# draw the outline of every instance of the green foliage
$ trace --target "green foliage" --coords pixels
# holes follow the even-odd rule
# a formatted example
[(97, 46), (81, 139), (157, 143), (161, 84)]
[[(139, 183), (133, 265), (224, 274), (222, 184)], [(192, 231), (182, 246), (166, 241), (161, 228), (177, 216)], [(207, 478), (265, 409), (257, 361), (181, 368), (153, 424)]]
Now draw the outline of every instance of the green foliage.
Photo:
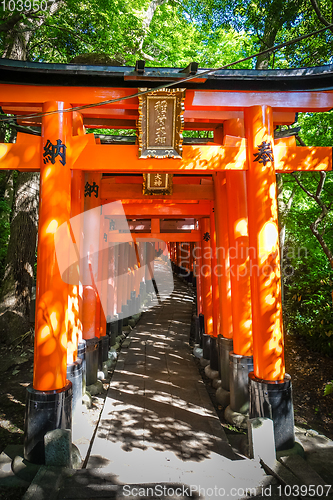
[(333, 381), (330, 382), (325, 385), (324, 391), (324, 394), (325, 396), (333, 393)]
[(307, 145), (316, 146), (333, 146), (333, 110), (328, 112), (318, 113), (300, 113), (298, 117), (298, 121), (301, 126), (301, 137)]

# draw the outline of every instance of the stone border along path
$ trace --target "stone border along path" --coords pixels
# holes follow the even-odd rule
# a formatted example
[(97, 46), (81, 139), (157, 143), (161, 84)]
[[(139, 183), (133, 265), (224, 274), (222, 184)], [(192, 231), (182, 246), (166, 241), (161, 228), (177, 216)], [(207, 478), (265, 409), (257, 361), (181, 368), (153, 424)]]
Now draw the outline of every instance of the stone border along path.
[[(271, 475), (266, 475), (258, 462), (236, 454), (230, 446), (194, 360), (189, 343), (193, 298), (193, 291), (180, 279), (175, 276), (175, 289), (170, 298), (144, 313), (123, 344), (112, 378), (91, 450), (86, 469), (79, 470), (42, 467), (25, 495), (24, 500), (96, 499), (115, 498), (177, 499), (188, 498), (260, 498), (283, 499), (299, 497), (281, 494), (277, 480)], [(278, 469), (270, 472), (280, 474), (288, 484), (300, 484), (286, 466), (276, 461)]]

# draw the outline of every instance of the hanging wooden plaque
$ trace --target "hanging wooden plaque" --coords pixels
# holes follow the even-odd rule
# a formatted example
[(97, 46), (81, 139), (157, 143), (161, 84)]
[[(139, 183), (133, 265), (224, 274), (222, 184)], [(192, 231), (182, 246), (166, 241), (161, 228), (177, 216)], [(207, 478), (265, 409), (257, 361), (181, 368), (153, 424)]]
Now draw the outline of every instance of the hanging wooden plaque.
[[(139, 113), (138, 128), (139, 150), (139, 158), (182, 158), (182, 144), (183, 140), (182, 133), (184, 126), (184, 120), (183, 116), (184, 110), (185, 89), (163, 89), (139, 96)], [(144, 91), (148, 89), (140, 88), (139, 91)]]
[(148, 195), (171, 195), (173, 190), (172, 180), (173, 174), (163, 173), (148, 173), (143, 175), (144, 180), (143, 183), (143, 194)]

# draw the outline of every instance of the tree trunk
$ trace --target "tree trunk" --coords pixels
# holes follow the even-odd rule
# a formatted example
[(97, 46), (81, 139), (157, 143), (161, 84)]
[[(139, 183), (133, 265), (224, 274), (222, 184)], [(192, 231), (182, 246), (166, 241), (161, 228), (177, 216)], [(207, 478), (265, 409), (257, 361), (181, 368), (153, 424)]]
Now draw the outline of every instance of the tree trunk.
[(35, 257), (38, 221), (38, 207), (39, 173), (31, 172), (21, 172), (18, 176), (16, 187), (11, 227), (4, 278), (2, 284), (0, 296), (1, 300), (0, 309), (0, 341), (9, 343), (30, 329), (30, 312), (31, 290), (33, 279), (33, 272), (35, 261)]

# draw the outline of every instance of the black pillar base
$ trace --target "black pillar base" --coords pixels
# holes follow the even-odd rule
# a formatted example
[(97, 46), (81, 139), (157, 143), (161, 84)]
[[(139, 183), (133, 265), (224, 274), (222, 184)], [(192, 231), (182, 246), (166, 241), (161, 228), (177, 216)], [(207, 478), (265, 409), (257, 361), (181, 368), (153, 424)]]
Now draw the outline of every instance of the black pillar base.
[(262, 417), (273, 419), (276, 451), (280, 451), (293, 448), (295, 442), (294, 427), (294, 417), (292, 395), (292, 387), (290, 375), (286, 374), (284, 381), (268, 381), (256, 378), (252, 371), (249, 375), (250, 409), (249, 418)]
[(233, 340), (219, 335), (218, 338), (219, 365), (219, 372), (221, 379), (221, 385), (224, 390), (230, 391), (230, 383), (229, 379), (230, 375), (229, 360), (229, 354), (233, 348)]
[(123, 306), (122, 304), (122, 312), (121, 317), (122, 315), (123, 326), (128, 326), (129, 312), (129, 306), (128, 304), (124, 304)]
[(35, 464), (45, 464), (45, 456), (44, 437), (47, 432), (57, 429), (71, 429), (72, 421), (72, 383), (66, 380), (66, 386), (62, 389), (51, 391), (39, 391), (30, 386), (27, 389), (26, 399), (25, 418), (24, 445), (24, 458), (28, 461)]
[(119, 318), (117, 324), (118, 328), (117, 333), (118, 336), (122, 334), (123, 323), (123, 319), (122, 319), (119, 314)]
[(201, 312), (199, 315), (199, 325), (200, 343), (200, 347), (203, 347), (203, 336), (205, 333), (204, 316)]
[(81, 359), (82, 363), (82, 395), (84, 395), (86, 391), (86, 342), (83, 338), (78, 344), (77, 357), (77, 359)]
[(75, 416), (82, 411), (81, 405), (82, 407), (82, 359), (78, 358), (75, 362), (67, 365), (67, 378), (72, 384), (72, 415), (74, 420)]
[(230, 369), (230, 407), (232, 411), (246, 414), (249, 410), (249, 374), (253, 369), (253, 356), (246, 356), (238, 355), (230, 351), (229, 357)]
[(211, 336), (207, 334), (203, 334), (202, 339), (203, 358), (209, 360), (210, 360), (211, 344)]
[(93, 384), (97, 382), (97, 376), (99, 356), (99, 338), (95, 337), (91, 339), (86, 339), (86, 385), (88, 386)]
[(218, 365), (219, 367), (218, 358), (218, 353), (217, 338), (212, 336), (211, 338), (210, 345), (210, 366), (212, 370), (217, 371), (218, 371)]
[(195, 344), (199, 344), (199, 346), (201, 342), (200, 331), (199, 318), (198, 316), (194, 316), (194, 340)]
[(117, 320), (110, 323), (110, 339), (109, 341), (110, 347), (114, 345), (116, 342), (116, 338), (118, 334), (118, 320)]
[(103, 364), (108, 358), (109, 338), (107, 335), (100, 337), (99, 342), (98, 366), (100, 370), (103, 368)]

